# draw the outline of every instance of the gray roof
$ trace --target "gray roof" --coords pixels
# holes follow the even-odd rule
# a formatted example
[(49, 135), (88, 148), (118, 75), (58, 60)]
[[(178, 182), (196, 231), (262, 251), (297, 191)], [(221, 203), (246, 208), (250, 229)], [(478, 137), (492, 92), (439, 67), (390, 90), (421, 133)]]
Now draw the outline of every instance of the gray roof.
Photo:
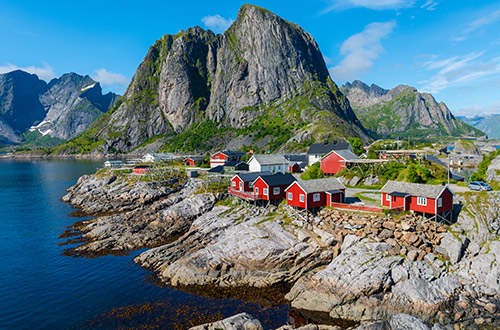
[(304, 189), (306, 193), (311, 193), (327, 191), (342, 189), (345, 189), (345, 186), (339, 181), (335, 178), (327, 178), (311, 180), (305, 180), (297, 179), (297, 184)]
[(255, 158), (259, 164), (264, 165), (279, 165), (288, 164), (288, 162), (284, 157), (283, 155), (255, 155), (251, 158)]
[(324, 158), (330, 154), (331, 152), (335, 152), (336, 153), (341, 157), (346, 160), (355, 160), (359, 159), (359, 157), (349, 150), (345, 149), (346, 150), (333, 150), (323, 157)]
[(201, 157), (193, 156), (195, 157), (190, 157), (186, 158), (186, 160), (190, 159), (194, 161), (201, 161), (204, 159)]
[(261, 175), (260, 178), (269, 186), (288, 185), (292, 184), (296, 180), (294, 176), (290, 174), (285, 174), (277, 173), (279, 174), (271, 175)]
[(242, 173), (235, 175), (237, 176), (244, 182), (254, 182), (259, 176), (270, 175), (272, 174), (268, 171), (264, 171), (262, 172), (256, 172), (246, 173)]
[(440, 194), (447, 186), (437, 185), (433, 185), (414, 183), (402, 182), (392, 181), (388, 181), (380, 191), (382, 193), (391, 193), (395, 192), (411, 194), (413, 196), (422, 197), (426, 197), (436, 199)]
[(350, 150), (351, 148), (350, 144), (347, 142), (340, 142), (338, 143), (316, 143), (311, 145), (307, 153), (308, 154), (326, 154), (333, 150)]
[(286, 160), (290, 161), (291, 162), (298, 162), (296, 163), (304, 162), (308, 163), (308, 158), (307, 154), (285, 154), (284, 156)]

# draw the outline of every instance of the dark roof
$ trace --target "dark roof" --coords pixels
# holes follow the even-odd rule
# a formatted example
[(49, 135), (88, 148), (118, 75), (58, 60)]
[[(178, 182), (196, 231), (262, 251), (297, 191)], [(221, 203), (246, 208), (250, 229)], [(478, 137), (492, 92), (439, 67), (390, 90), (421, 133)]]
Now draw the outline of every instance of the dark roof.
[(296, 180), (294, 176), (290, 174), (285, 174), (277, 173), (279, 174), (271, 175), (266, 175), (258, 176), (269, 186), (289, 185), (292, 183)]
[(305, 180), (297, 179), (296, 181), (303, 190), (307, 193), (311, 193), (327, 191), (335, 190), (340, 189), (345, 189), (345, 186), (339, 181), (335, 178), (323, 178), (325, 179)]
[(392, 196), (399, 197), (404, 197), (410, 195), (409, 193), (395, 192), (393, 192), (388, 195)]
[(261, 172), (256, 172), (246, 173), (242, 173), (235, 175), (237, 176), (244, 182), (252, 182), (256, 180), (259, 176), (266, 175), (270, 175), (272, 174), (268, 171), (265, 171)]
[(284, 156), (286, 160), (287, 160), (290, 162), (296, 162), (298, 163), (303, 162), (307, 163), (308, 161), (308, 159), (307, 154), (285, 154)]
[(347, 142), (340, 142), (338, 143), (327, 143), (329, 144), (321, 143), (316, 143), (311, 145), (307, 153), (308, 154), (326, 154), (333, 150), (350, 150), (350, 144)]
[(390, 194), (395, 192), (411, 194), (412, 196), (421, 197), (426, 197), (436, 199), (447, 186), (437, 185), (433, 185), (413, 183), (392, 181), (388, 181), (380, 191), (382, 193), (388, 193)]
[(342, 191), (338, 190), (330, 190), (325, 192), (328, 194), (335, 194), (342, 193)]
[(133, 167), (136, 169), (146, 168), (150, 168), (152, 166), (148, 165), (140, 165)]
[(223, 165), (224, 167), (229, 166), (235, 166), (239, 164), (239, 163), (243, 163), (240, 161), (231, 161), (227, 162)]
[(190, 159), (194, 161), (201, 161), (204, 159), (201, 157), (189, 157), (185, 160), (189, 160)]
[(219, 166), (214, 167), (209, 170), (208, 171), (208, 172), (215, 173), (220, 173), (224, 171), (224, 167), (221, 165), (217, 165)]
[(221, 153), (229, 157), (234, 156), (242, 156), (247, 155), (244, 152), (228, 150), (223, 150), (225, 151), (218, 152), (213, 155), (220, 153)]

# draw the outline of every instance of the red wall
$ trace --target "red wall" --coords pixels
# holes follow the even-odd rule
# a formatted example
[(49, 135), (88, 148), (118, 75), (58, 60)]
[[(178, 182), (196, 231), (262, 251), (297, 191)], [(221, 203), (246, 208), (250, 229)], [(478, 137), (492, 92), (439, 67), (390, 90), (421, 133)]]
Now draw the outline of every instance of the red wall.
[(453, 194), (447, 189), (438, 197), (441, 198), (442, 198), (442, 206), (437, 208), (437, 213), (449, 211), (453, 209)]
[(134, 173), (137, 174), (146, 174), (149, 170), (149, 168), (134, 168)]
[(417, 205), (417, 197), (415, 196), (411, 196), (410, 206), (410, 210), (418, 212), (422, 212), (435, 214), (435, 200), (430, 198), (427, 198), (427, 206)]
[(326, 206), (332, 206), (332, 203), (344, 203), (345, 199), (345, 194), (344, 190), (340, 190), (342, 191), (342, 193), (330, 194), (326, 194)]
[(297, 164), (292, 165), (294, 166), (289, 166), (289, 172), (293, 173), (297, 173), (301, 172), (300, 166)]
[[(227, 159), (229, 158), (225, 155), (221, 153), (216, 153), (218, 154), (213, 155), (212, 160), (229, 160)], [(217, 159), (217, 155), (220, 158), (218, 159)]]
[[(233, 188), (239, 190), (240, 190), (240, 183), (243, 182), (243, 191), (247, 191), (252, 192), (253, 190), (254, 189), (250, 188), (250, 182), (244, 182), (237, 176), (235, 176), (231, 181), (231, 188)], [(236, 186), (234, 187), (232, 186), (232, 182), (236, 182)]]
[[(304, 208), (305, 208), (306, 202), (305, 204), (306, 199), (306, 195), (304, 191), (300, 187), (297, 183), (293, 183), (289, 188), (286, 193), (286, 200), (288, 205)], [(288, 194), (290, 191), (293, 195), (293, 199), (290, 201), (288, 198)], [(304, 194), (304, 202), (300, 202), (300, 194)]]
[(186, 161), (186, 165), (189, 166), (195, 166), (195, 164), (194, 160), (190, 159), (187, 159)]
[[(258, 197), (259, 199), (268, 200), (280, 200), (285, 198), (285, 189), (289, 186), (287, 185), (272, 186), (268, 187), (268, 185), (260, 178), (255, 182), (254, 187), (254, 193), (255, 191), (255, 187), (258, 187), (258, 191), (259, 191)], [(280, 192), (277, 196), (273, 194), (273, 189), (275, 188), (280, 188)], [(268, 194), (267, 196), (263, 194), (263, 190), (264, 188), (268, 188)]]
[(330, 154), (321, 160), (321, 170), (326, 173), (333, 174), (334, 174), (345, 168), (345, 163), (341, 162), (345, 160), (334, 152), (331, 152)]

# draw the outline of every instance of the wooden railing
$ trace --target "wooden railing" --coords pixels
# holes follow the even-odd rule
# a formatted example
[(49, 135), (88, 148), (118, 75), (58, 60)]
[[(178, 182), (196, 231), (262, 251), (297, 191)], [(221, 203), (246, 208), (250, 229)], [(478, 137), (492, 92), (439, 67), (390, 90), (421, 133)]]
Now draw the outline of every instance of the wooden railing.
[(231, 187), (228, 187), (228, 192), (232, 195), (243, 199), (250, 200), (258, 200), (258, 196), (252, 192), (247, 192), (238, 190)]

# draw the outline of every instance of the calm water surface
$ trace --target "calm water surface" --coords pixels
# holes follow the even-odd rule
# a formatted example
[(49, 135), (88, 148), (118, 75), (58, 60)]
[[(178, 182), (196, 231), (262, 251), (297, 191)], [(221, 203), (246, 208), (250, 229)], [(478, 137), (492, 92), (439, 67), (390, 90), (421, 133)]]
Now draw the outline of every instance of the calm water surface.
[[(54, 329), (98, 327), (112, 328), (141, 323), (161, 316), (165, 319), (164, 326), (172, 329), (176, 323), (174, 316), (182, 315), (186, 318), (190, 317), (189, 312), (206, 315), (217, 313), (222, 316), (228, 316), (241, 311), (249, 311), (268, 320), (267, 326), (277, 326), (287, 323), (288, 306), (280, 306), (267, 308), (234, 299), (215, 299), (197, 296), (169, 288), (161, 288), (145, 280), (150, 273), (134, 264), (132, 260), (138, 251), (129, 256), (107, 256), (93, 259), (73, 258), (60, 255), (65, 247), (57, 246), (62, 240), (57, 238), (66, 228), (78, 219), (68, 216), (74, 209), (60, 200), (68, 187), (74, 184), (80, 175), (94, 172), (103, 163), (92, 161), (28, 161), (0, 160), (0, 248), (2, 252), (0, 259), (0, 329)], [(95, 323), (96, 315), (107, 313), (112, 309), (127, 306), (141, 306), (150, 302), (162, 307), (147, 315), (139, 314), (123, 320)], [(165, 315), (165, 309), (172, 314)]]

